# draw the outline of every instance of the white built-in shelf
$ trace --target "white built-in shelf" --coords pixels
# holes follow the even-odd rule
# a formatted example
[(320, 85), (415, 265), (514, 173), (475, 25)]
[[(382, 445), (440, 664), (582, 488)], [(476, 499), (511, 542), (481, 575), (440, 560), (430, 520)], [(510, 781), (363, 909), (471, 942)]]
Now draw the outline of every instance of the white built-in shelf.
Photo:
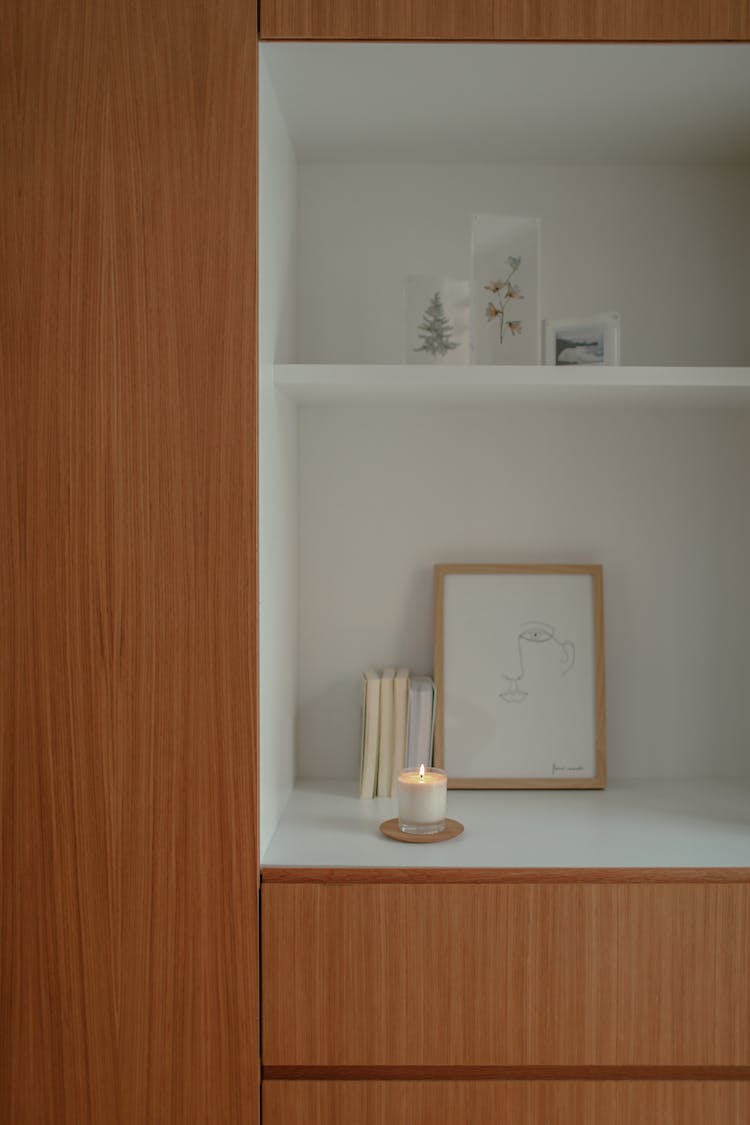
[(575, 367), (562, 369), (548, 366), (445, 366), (439, 367), (404, 365), (314, 365), (297, 364), (275, 366), (275, 386), (303, 405), (410, 404), (445, 403), (463, 405), (518, 402), (568, 403), (575, 406), (588, 403), (644, 405), (750, 406), (750, 367)]
[(359, 800), (353, 781), (299, 781), (262, 860), (263, 867), (436, 867), (537, 868), (750, 867), (750, 782), (674, 781), (613, 781), (605, 791), (449, 791), (447, 814), (465, 824), (465, 834), (451, 841), (430, 845), (411, 845), (386, 839), (378, 830), (379, 823), (396, 815), (396, 802), (392, 799)]

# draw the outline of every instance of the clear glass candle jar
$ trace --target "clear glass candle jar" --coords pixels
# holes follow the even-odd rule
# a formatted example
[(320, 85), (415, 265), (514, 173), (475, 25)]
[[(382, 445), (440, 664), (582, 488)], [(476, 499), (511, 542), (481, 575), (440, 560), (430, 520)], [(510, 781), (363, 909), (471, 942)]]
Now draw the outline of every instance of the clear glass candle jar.
[(442, 770), (422, 765), (418, 768), (406, 769), (400, 772), (397, 781), (398, 818), (399, 828), (404, 833), (423, 835), (435, 834), (444, 830), (445, 826), (447, 803), (447, 774)]

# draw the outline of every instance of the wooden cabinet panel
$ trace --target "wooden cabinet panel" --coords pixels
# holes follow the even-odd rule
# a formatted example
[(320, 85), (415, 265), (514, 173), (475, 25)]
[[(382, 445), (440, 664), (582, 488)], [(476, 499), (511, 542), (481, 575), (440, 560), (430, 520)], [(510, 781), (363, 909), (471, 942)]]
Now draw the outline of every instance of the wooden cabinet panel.
[(626, 1065), (653, 1066), (748, 1065), (750, 1059), (750, 885), (702, 885), (698, 884), (376, 885), (270, 885), (263, 885), (262, 955), (264, 1063), (268, 1065)]
[(92, 3), (87, 0), (9, 0), (0, 13), (0, 529), (0, 805), (2, 888), (0, 919), (0, 1120), (9, 1125), (151, 1125), (252, 1122), (258, 1117), (255, 623), (256, 619), (255, 338), (255, 110), (257, 31), (254, 0)]
[(564, 1081), (529, 1082), (463, 1081), (443, 1081), (272, 1081), (263, 1084), (263, 1125), (447, 1125), (637, 1125), (745, 1125), (750, 1118), (750, 1082)]
[(557, 0), (555, 4), (540, 0), (496, 0), (492, 4), (476, 0), (373, 0), (367, 3), (353, 3), (349, 0), (261, 0), (261, 36), (268, 39), (459, 40), (559, 40), (563, 41), (610, 40), (674, 41), (744, 39), (750, 38), (750, 4), (744, 0), (663, 0), (658, 5), (649, 0)]

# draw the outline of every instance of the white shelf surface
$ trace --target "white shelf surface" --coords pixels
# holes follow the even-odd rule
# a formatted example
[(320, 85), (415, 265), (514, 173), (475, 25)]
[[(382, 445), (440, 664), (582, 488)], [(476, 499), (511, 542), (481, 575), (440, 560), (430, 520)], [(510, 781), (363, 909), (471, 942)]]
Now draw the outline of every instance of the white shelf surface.
[(398, 814), (395, 799), (359, 800), (353, 781), (298, 781), (262, 862), (262, 867), (330, 867), (615, 868), (750, 867), (750, 781), (739, 782), (656, 780), (611, 782), (605, 791), (448, 791), (448, 816), (463, 822), (465, 833), (451, 841), (429, 845), (406, 844), (388, 839), (379, 832), (379, 823)]
[(496, 402), (534, 402), (582, 404), (622, 402), (633, 405), (750, 406), (750, 367), (577, 367), (559, 368), (548, 366), (455, 366), (290, 364), (275, 366), (275, 386), (303, 405), (348, 404), (418, 404), (428, 402), (474, 405)]

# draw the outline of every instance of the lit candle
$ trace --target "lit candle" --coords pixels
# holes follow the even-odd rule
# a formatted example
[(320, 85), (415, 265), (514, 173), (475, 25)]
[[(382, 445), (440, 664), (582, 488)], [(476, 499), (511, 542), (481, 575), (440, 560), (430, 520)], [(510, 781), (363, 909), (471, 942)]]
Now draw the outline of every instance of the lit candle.
[(447, 801), (447, 774), (443, 771), (422, 765), (417, 769), (407, 769), (399, 773), (397, 786), (399, 829), (412, 834), (430, 834), (443, 831), (445, 824)]

